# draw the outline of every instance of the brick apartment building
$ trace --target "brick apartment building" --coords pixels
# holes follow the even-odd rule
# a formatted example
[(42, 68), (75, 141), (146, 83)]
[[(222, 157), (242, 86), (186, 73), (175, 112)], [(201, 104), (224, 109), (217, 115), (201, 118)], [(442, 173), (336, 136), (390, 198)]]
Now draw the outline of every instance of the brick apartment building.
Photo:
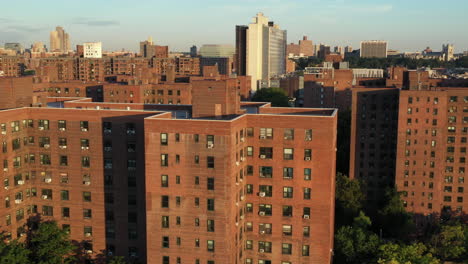
[[(38, 214), (45, 219), (53, 219), (70, 232), (71, 240), (84, 245), (85, 254), (93, 255), (105, 252), (145, 262), (147, 254), (149, 263), (177, 263), (177, 258), (186, 261), (198, 259), (210, 263), (274, 263), (279, 261), (294, 263), (330, 263), (333, 245), (335, 160), (337, 111), (333, 109), (274, 108), (262, 103), (240, 103), (239, 80), (235, 78), (200, 78), (192, 82), (192, 105), (159, 105), (91, 102), (93, 98), (79, 99), (55, 97), (48, 99), (65, 108), (16, 108), (0, 111), (0, 125), (4, 181), (0, 196), (6, 203), (0, 210), (0, 219), (5, 219), (2, 228), (12, 238), (21, 237), (25, 230), (21, 228), (29, 217)], [(172, 210), (165, 208), (166, 200)], [(68, 93), (74, 93), (69, 86)]]
[(389, 88), (356, 88), (352, 90), (352, 103), (351, 122), (350, 155), (349, 177), (359, 179), (363, 181), (368, 201), (372, 204), (378, 201), (379, 198), (385, 188), (394, 186), (395, 182), (395, 170), (398, 126), (398, 114), (399, 106), (398, 101), (399, 93), (399, 89)]
[(398, 190), (403, 192), (403, 199), (408, 211), (425, 215), (439, 212), (449, 209), (453, 211), (466, 212), (468, 205), (468, 198), (465, 191), (466, 185), (465, 179), (467, 138), (468, 134), (468, 91), (464, 88), (434, 88), (427, 90), (401, 91), (400, 95), (399, 128), (398, 135), (396, 173), (396, 183)]
[(334, 194), (336, 132), (336, 110), (324, 110), (297, 108), (274, 108), (255, 103), (239, 105), (235, 83), (231, 80), (207, 80), (194, 82), (192, 97), (193, 106), (191, 119), (172, 118), (168, 113), (145, 119), (146, 139), (146, 158), (155, 162), (146, 162), (147, 210), (147, 252), (152, 255), (148, 263), (315, 263), (330, 263), (333, 242)]

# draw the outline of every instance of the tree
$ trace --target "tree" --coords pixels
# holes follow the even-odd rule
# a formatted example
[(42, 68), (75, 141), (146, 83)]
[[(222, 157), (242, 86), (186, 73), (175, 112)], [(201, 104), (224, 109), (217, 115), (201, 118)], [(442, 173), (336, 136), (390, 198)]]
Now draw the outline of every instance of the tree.
[(251, 101), (258, 102), (271, 102), (273, 107), (288, 107), (289, 105), (289, 99), (285, 91), (279, 88), (263, 88), (261, 89), (256, 91), (256, 92), (252, 98)]
[(371, 220), (362, 212), (360, 212), (358, 217), (355, 218), (352, 226), (344, 226), (339, 228), (335, 236), (335, 252), (334, 263), (347, 263), (354, 264), (375, 263), (374, 255), (376, 255), (379, 244), (379, 237), (368, 229), (371, 225)]
[(440, 262), (437, 258), (432, 255), (430, 251), (424, 244), (420, 243), (408, 245), (402, 245), (391, 243), (380, 245), (378, 254), (379, 256), (377, 263), (382, 264), (439, 264)]
[(355, 179), (350, 179), (345, 175), (341, 173), (337, 173), (336, 178), (336, 186), (335, 190), (336, 202), (335, 209), (336, 217), (336, 223), (337, 227), (349, 224), (349, 219), (353, 219), (363, 207), (363, 202), (365, 199), (364, 193), (362, 190), (361, 185), (359, 181)]
[(415, 230), (415, 226), (412, 214), (406, 212), (405, 208), (401, 199), (400, 198), (400, 193), (397, 192), (395, 188), (391, 188), (386, 190), (383, 198), (380, 202), (379, 208), (383, 208), (378, 211), (378, 223), (383, 232), (384, 236), (400, 240), (408, 240), (410, 236), (414, 234)]
[(127, 264), (127, 263), (124, 258), (125, 257), (118, 256), (114, 256), (116, 257), (111, 257), (107, 262), (107, 264)]
[(439, 233), (434, 234), (431, 240), (431, 243), (435, 249), (435, 253), (443, 260), (457, 260), (461, 257), (466, 253), (467, 253), (465, 232), (464, 227), (460, 224), (455, 225), (443, 225)]
[(30, 258), (31, 263), (44, 264), (52, 264), (73, 263), (73, 258), (71, 255), (75, 248), (69, 239), (67, 232), (59, 228), (55, 222), (51, 221), (38, 223), (37, 226), (31, 225), (30, 233), (27, 239), (27, 248), (31, 251)]
[(0, 264), (18, 264), (29, 263), (28, 254), (29, 256), (30, 251), (23, 246), (25, 245), (15, 240), (12, 241), (8, 243), (3, 242), (5, 241), (4, 237), (0, 237)]

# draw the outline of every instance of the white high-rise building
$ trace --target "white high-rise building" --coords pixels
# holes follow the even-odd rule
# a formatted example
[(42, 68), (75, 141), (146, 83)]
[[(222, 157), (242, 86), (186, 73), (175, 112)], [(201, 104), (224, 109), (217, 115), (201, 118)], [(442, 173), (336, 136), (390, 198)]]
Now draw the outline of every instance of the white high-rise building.
[(252, 80), (251, 88), (255, 91), (259, 88), (264, 88), (269, 86), (271, 78), (280, 75), (285, 74), (286, 70), (286, 55), (287, 35), (286, 30), (281, 30), (278, 25), (268, 21), (268, 18), (263, 15), (263, 13), (258, 13), (256, 17), (254, 17), (252, 22), (248, 27), (246, 35), (247, 35), (246, 56), (246, 73), (251, 76)]
[(83, 43), (84, 54), (84, 58), (102, 58), (102, 42), (85, 42), (87, 43)]

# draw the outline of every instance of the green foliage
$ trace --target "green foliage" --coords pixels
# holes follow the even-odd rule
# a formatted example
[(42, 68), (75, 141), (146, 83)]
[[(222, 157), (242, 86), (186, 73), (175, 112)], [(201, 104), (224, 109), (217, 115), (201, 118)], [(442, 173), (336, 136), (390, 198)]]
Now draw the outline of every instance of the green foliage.
[(380, 241), (377, 235), (369, 230), (372, 221), (362, 212), (360, 212), (358, 217), (355, 218), (352, 226), (344, 226), (339, 228), (335, 236), (335, 257), (334, 259), (335, 263), (365, 264), (366, 263), (375, 263), (374, 256), (376, 256)]
[(18, 264), (29, 263), (28, 255), (30, 254), (29, 250), (24, 247), (24, 245), (16, 240), (14, 240), (8, 243), (4, 242), (5, 241), (3, 237), (1, 237), (0, 240), (0, 264)]
[(319, 66), (323, 63), (323, 59), (322, 59), (315, 57), (301, 57), (303, 58), (294, 59), (294, 60), (296, 64), (296, 70), (303, 70), (307, 67), (310, 67)]
[(251, 101), (256, 102), (271, 102), (273, 107), (288, 107), (289, 105), (289, 99), (285, 91), (279, 88), (263, 88), (261, 89), (256, 91), (256, 92), (252, 98)]
[(431, 243), (435, 250), (436, 255), (438, 255), (441, 259), (446, 260), (457, 260), (465, 254), (467, 253), (467, 243), (466, 232), (467, 227), (460, 224), (456, 225), (443, 225), (438, 233), (434, 234), (431, 240)]
[(402, 245), (391, 243), (380, 245), (379, 250), (379, 256), (378, 263), (381, 264), (439, 264), (440, 262), (437, 258), (432, 255), (430, 251), (424, 244), (420, 243), (413, 244), (409, 245)]
[(107, 264), (127, 264), (127, 263), (124, 258), (125, 257), (118, 256), (114, 256), (116, 257), (111, 257), (107, 262)]
[(468, 57), (465, 56), (455, 61), (448, 62), (442, 61), (435, 59), (416, 59), (395, 57), (383, 58), (371, 58), (349, 57), (344, 60), (349, 62), (351, 68), (374, 68), (385, 69), (392, 66), (401, 66), (405, 67), (409, 69), (414, 69), (422, 67), (443, 68), (468, 67)]
[(30, 259), (32, 263), (43, 264), (50, 264), (73, 263), (73, 257), (70, 256), (75, 248), (69, 239), (66, 231), (59, 228), (55, 222), (49, 221), (51, 222), (43, 222), (38, 224), (37, 228), (31, 230), (27, 243), (27, 248), (31, 249)]
[(378, 211), (378, 224), (382, 229), (385, 237), (394, 238), (400, 240), (408, 240), (415, 231), (415, 226), (412, 214), (406, 212), (405, 208), (398, 192), (393, 188), (386, 190), (384, 197), (379, 206), (382, 209)]
[(345, 225), (350, 225), (349, 220), (356, 216), (362, 208), (365, 197), (363, 192), (359, 181), (354, 179), (350, 179), (345, 175), (341, 173), (337, 173), (336, 177), (335, 200), (336, 223), (337, 227)]

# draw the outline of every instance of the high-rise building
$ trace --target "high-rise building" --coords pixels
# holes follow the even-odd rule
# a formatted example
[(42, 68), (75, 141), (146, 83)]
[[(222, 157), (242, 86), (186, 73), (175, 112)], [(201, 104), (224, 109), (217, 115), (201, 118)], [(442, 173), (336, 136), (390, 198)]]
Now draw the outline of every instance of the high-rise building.
[(299, 44), (296, 44), (292, 43), (287, 45), (287, 56), (303, 56), (307, 57), (309, 56), (313, 56), (314, 52), (314, 48), (313, 44), (311, 40), (308, 40), (307, 36), (304, 36), (302, 40), (299, 40)]
[(235, 53), (235, 47), (228, 45), (203, 45), (200, 49), (199, 53), (200, 57), (200, 68), (203, 72), (203, 66), (212, 66), (217, 65), (219, 73), (223, 75), (231, 74), (233, 70), (233, 61)]
[[(252, 88), (255, 92), (258, 88), (269, 87), (271, 77), (279, 76), (285, 73), (286, 69), (286, 30), (282, 30), (261, 13), (258, 13), (246, 30), (246, 74), (252, 76)], [(238, 35), (242, 34), (243, 28), (238, 26)], [(237, 39), (236, 43), (241, 41)], [(242, 46), (239, 42), (238, 46)]]
[(140, 42), (140, 56), (144, 57), (145, 58), (150, 58), (154, 57), (159, 58), (168, 58), (169, 53), (168, 46), (164, 46), (154, 45), (153, 42), (152, 37), (149, 37), (148, 40)]
[(439, 214), (444, 211), (448, 210), (467, 213), (468, 203), (466, 170), (468, 127), (468, 92), (463, 88), (434, 88), (426, 90), (405, 90), (400, 92), (400, 102), (396, 173), (396, 184), (399, 192), (403, 192), (403, 198), (404, 204), (408, 211), (423, 215), (432, 214)]
[(102, 58), (102, 42), (87, 42), (83, 43), (83, 49), (84, 58)]
[(371, 41), (362, 41), (361, 44), (360, 53), (360, 57), (365, 58), (386, 58), (387, 56), (388, 45), (387, 41), (383, 41), (373, 40)]
[(42, 42), (34, 42), (31, 48), (31, 51), (34, 52), (45, 52), (47, 51), (44, 43)]
[(146, 146), (146, 158), (155, 162), (146, 162), (147, 251), (149, 264), (174, 263), (276, 263), (287, 261), (294, 263), (330, 263), (333, 243), (335, 158), (337, 114), (335, 109), (274, 108), (252, 104), (239, 105), (237, 80), (202, 80), (193, 83), (192, 114), (190, 119), (172, 118), (170, 113), (145, 119)]
[(236, 26), (236, 47), (235, 68), (236, 72), (238, 75), (243, 76), (247, 75), (247, 33), (248, 27), (246, 26), (238, 26), (240, 25)]
[(442, 46), (442, 52), (444, 56), (445, 61), (452, 61), (454, 58), (454, 45), (452, 44), (447, 44)]
[(50, 35), (50, 51), (55, 52), (60, 52), (65, 53), (71, 50), (71, 46), (68, 33), (66, 33), (62, 27), (56, 27), (56, 30), (51, 32)]
[(192, 57), (196, 57), (198, 54), (197, 50), (197, 46), (193, 45), (190, 49), (190, 56)]

